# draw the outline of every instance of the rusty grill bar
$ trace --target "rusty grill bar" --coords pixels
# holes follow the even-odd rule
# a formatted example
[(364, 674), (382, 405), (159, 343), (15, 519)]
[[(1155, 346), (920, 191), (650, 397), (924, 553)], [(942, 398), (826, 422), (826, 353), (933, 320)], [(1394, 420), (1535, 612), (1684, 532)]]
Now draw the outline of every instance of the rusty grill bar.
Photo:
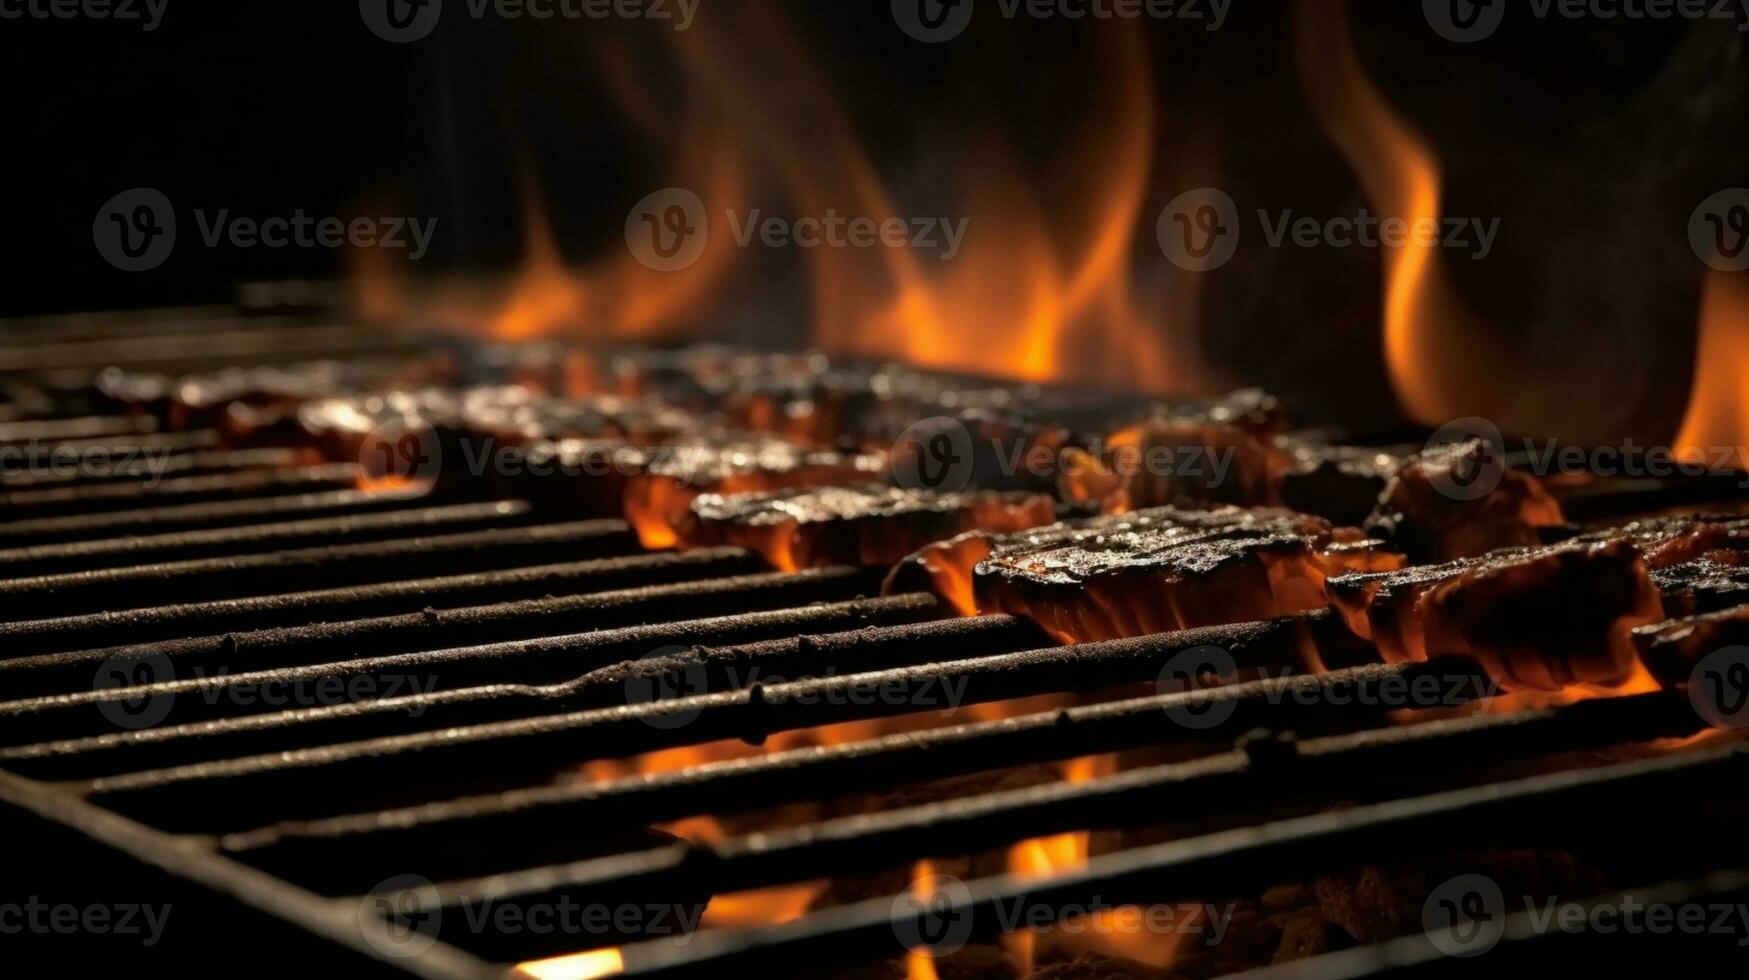
[[(928, 594), (880, 595), (880, 570), (837, 568), (782, 574), (739, 548), (647, 553), (623, 521), (575, 519), (550, 500), (449, 501), (359, 490), (356, 467), (317, 462), (295, 450), (228, 448), (217, 431), (167, 432), (152, 418), (98, 414), (0, 421), (0, 441), (35, 458), (98, 447), (165, 452), (162, 470), (47, 478), (22, 465), (0, 474), (0, 600), (9, 610), (0, 637), (0, 831), (45, 844), (20, 856), (20, 881), (64, 878), (57, 854), (100, 852), (91, 874), (163, 888), (226, 930), (300, 947), (299, 960), (362, 975), (489, 978), (518, 962), (578, 950), (578, 936), (491, 935), (464, 928), (459, 906), (484, 900), (511, 907), (632, 895), (688, 906), (734, 891), (892, 870), (935, 855), (974, 853), (1063, 832), (1157, 823), (1178, 838), (1097, 856), (1084, 870), (1036, 882), (1000, 876), (975, 880), (947, 907), (988, 929), (999, 904), (1198, 898), (1351, 865), (1387, 848), (1559, 845), (1665, 834), (1663, 894), (1736, 895), (1749, 890), (1740, 820), (1749, 810), (1748, 756), (1734, 746), (1576, 765), (1569, 771), (1524, 775), (1530, 764), (1697, 736), (1707, 728), (1681, 690), (1399, 725), (1376, 691), (1426, 681), (1484, 702), (1494, 693), (1469, 660), (1389, 665), (1326, 614), (1060, 647), (1026, 621), (1006, 616), (959, 618)], [(96, 321), (59, 344), (0, 338), (0, 375), (43, 377), (115, 363), (167, 369), (421, 351), (405, 336), (361, 342), (352, 329), (267, 324), (231, 335), (217, 322), (162, 326), (128, 337)], [(846, 904), (782, 926), (674, 938), (622, 936), (626, 975), (680, 978), (742, 968), (776, 971), (904, 954), (890, 898)], [(662, 837), (650, 828), (694, 815), (726, 815), (1123, 751), (1164, 753), (1110, 777), (975, 792), (696, 844)], [(782, 735), (911, 715), (942, 685), (959, 690), (953, 710), (1056, 696), (1066, 703), (996, 719), (951, 717), (917, 731), (693, 763), (670, 772), (589, 782), (560, 776), (590, 762), (711, 745), (756, 746)], [(430, 877), (443, 923), (418, 953), (391, 957), (369, 940), (372, 888), (408, 870)], [(1275, 969), (1273, 976), (1436, 975), (1452, 965), (1416, 937)], [(1213, 644), (1231, 652), (1240, 675), (1175, 693), (1152, 686), (1179, 653)], [(1601, 515), (1694, 494), (1663, 486), (1599, 491), (1586, 506)], [(329, 682), (357, 685), (332, 704), (299, 707), (238, 694)], [(1532, 963), (1585, 946), (1524, 931), (1509, 926), (1503, 953)], [(678, 675), (689, 689), (648, 703), (632, 695)], [(1315, 648), (1330, 672), (1303, 673), (1306, 650)]]

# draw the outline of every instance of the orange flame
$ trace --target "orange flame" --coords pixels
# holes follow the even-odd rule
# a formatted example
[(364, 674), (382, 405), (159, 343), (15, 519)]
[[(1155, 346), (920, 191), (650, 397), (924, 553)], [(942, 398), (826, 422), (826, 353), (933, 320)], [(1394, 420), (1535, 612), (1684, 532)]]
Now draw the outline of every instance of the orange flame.
[(1674, 444), (1678, 453), (1708, 463), (1719, 463), (1718, 451), (1730, 446), (1730, 465), (1740, 468), (1749, 467), (1742, 448), (1749, 437), (1749, 396), (1744, 387), (1749, 378), (1749, 275), (1712, 271), (1707, 276), (1702, 299), (1695, 375), (1690, 404)]
[[(929, 951), (925, 948), (909, 950), (906, 958), (907, 980), (940, 980), (934, 960)], [(934, 869), (932, 863), (926, 859), (916, 863), (913, 871), (912, 890), (919, 902), (927, 904), (935, 897)]]
[[(575, 268), (567, 263), (554, 233), (533, 167), (524, 162), (519, 168), (523, 230), (523, 266), (508, 285), (459, 279), (422, 287), (402, 281), (401, 270), (374, 256), (362, 256), (353, 264), (356, 302), (362, 314), (373, 319), (405, 319), (514, 342), (558, 335), (594, 340), (654, 340), (696, 329), (724, 282), (737, 250), (728, 234), (712, 234), (697, 262), (680, 270), (658, 271), (639, 262), (615, 227), (594, 263)], [(629, 69), (610, 47), (599, 62), (626, 115), (646, 131), (674, 143), (669, 171), (648, 193), (673, 185), (694, 190), (709, 210), (744, 208), (746, 174), (743, 156), (724, 119), (710, 109), (710, 93), (692, 80), (682, 95), (684, 108), (662, 120), (662, 110), (650, 103), (646, 87), (626, 78)]]
[[(1144, 301), (1133, 291), (1131, 258), (1140, 228), (1149, 191), (1156, 132), (1154, 86), (1144, 40), (1136, 30), (1113, 30), (1104, 56), (1084, 62), (1097, 90), (1089, 93), (1087, 118), (1101, 120), (1094, 133), (1065, 132), (1060, 144), (1076, 151), (1045, 170), (1055, 181), (1045, 186), (1029, 177), (999, 140), (980, 132), (978, 158), (956, 160), (951, 172), (977, 178), (955, 203), (930, 214), (965, 223), (963, 246), (953, 258), (906, 247), (811, 248), (815, 342), (827, 351), (903, 358), (922, 365), (1039, 380), (1070, 377), (1156, 389), (1185, 384), (1196, 372), (1187, 333), (1194, 308), (1194, 277), (1175, 279), (1159, 291), (1162, 299)], [(748, 4), (746, 25), (731, 40), (700, 32), (687, 52), (743, 132), (778, 176), (797, 215), (906, 220), (922, 216), (905, 208), (867, 157), (849, 120), (819, 95), (831, 89), (788, 26), (768, 3)]]
[[(1174, 920), (1172, 931), (1154, 931), (1144, 908), (1132, 905), (1100, 910), (1067, 920), (1050, 929), (1023, 930), (1004, 936), (1004, 946), (1018, 976), (1029, 976), (1045, 957), (1070, 958), (1085, 953), (1095, 953), (1164, 968), (1172, 963), (1193, 920)], [(1021, 878), (1042, 878), (1067, 873), (1087, 866), (1092, 836), (1084, 830), (1023, 841), (1009, 850), (1009, 874)], [(1119, 769), (1116, 755), (1102, 755), (1072, 760), (1064, 765), (1064, 782), (1080, 783), (1114, 774)]]
[[(1530, 346), (1516, 348), (1468, 306), (1448, 273), (1436, 236), (1411, 233), (1401, 246), (1384, 247), (1384, 352), (1391, 383), (1404, 412), (1416, 421), (1437, 425), (1465, 416), (1483, 416), (1508, 432), (1562, 433), (1575, 440), (1614, 440), (1606, 406), (1546, 383), (1535, 369), (1555, 339), (1537, 340), (1537, 331), (1517, 330)], [(1382, 220), (1399, 218), (1407, 229), (1439, 229), (1443, 213), (1443, 176), (1431, 145), (1397, 113), (1366, 74), (1350, 33), (1347, 0), (1300, 0), (1296, 9), (1296, 58), (1303, 87), (1315, 114), (1358, 176), (1372, 211)], [(1571, 350), (1558, 352), (1571, 361)]]

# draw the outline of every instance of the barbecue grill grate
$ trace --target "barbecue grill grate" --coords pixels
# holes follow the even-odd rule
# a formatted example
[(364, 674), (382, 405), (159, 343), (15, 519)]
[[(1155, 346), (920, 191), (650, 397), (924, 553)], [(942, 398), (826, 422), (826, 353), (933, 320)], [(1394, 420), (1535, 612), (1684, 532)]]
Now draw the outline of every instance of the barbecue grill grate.
[[(1187, 817), (1180, 839), (1128, 847), (1047, 881), (983, 878), (949, 899), (944, 911), (988, 930), (1004, 902), (1168, 901), (1223, 894), (1421, 849), (1637, 844), (1662, 894), (1728, 902), (1749, 891), (1740, 821), (1749, 795), (1743, 754), (1729, 746), (1535, 773), (1539, 761), (1700, 734), (1706, 726), (1679, 691), (1398, 727), (1367, 691), (1424, 680), (1485, 699), (1490, 691), (1468, 662), (1340, 666), (1321, 676), (1285, 675), (1310, 637), (1331, 657), (1342, 634), (1324, 615), (1058, 648), (1028, 623), (1001, 615), (959, 620), (927, 594), (878, 597), (878, 573), (846, 567), (783, 575), (738, 549), (646, 554), (623, 522), (572, 520), (548, 504), (517, 500), (460, 502), (358, 491), (352, 470), (279, 451), (224, 450), (216, 433), (162, 433), (135, 419), (73, 415), (0, 423), (0, 444), (19, 449), (0, 489), (9, 517), (1, 526), (0, 813), (20, 885), (49, 894), (163, 895), (188, 912), (166, 942), (198, 963), (255, 955), (358, 975), (493, 976), (518, 962), (619, 942), (627, 975), (685, 977), (750, 966), (777, 974), (903, 953), (891, 899), (868, 899), (776, 927), (684, 937), (502, 933), (469, 928), (463, 902), (519, 907), (642, 896), (681, 907), (734, 891), (891, 870), (934, 855), (974, 853), (1044, 835), (1121, 825), (1138, 814)], [(220, 334), (209, 324), (160, 324), (138, 339), (94, 323), (80, 339), (43, 346), (26, 333), (0, 344), (0, 370), (17, 377), (124, 361), (173, 367), (413, 349), (405, 337), (359, 343), (350, 331), (266, 324)], [(1093, 781), (1001, 788), (704, 844), (652, 837), (648, 826), (1092, 755), (1152, 749), (1172, 757)], [(992, 719), (965, 713), (921, 731), (692, 765), (660, 775), (595, 782), (553, 779), (587, 761), (910, 714), (945, 684), (969, 707), (1106, 689), (1112, 698)], [(1457, 968), (1422, 936), (1279, 968), (1271, 976), (1438, 974)], [(1632, 961), (1656, 936), (1577, 942), (1510, 923), (1502, 954), (1525, 964)], [(58, 481), (30, 474), (28, 460), (94, 447), (162, 449), (175, 476), (158, 481), (128, 470)], [(1137, 693), (1181, 653), (1215, 645), (1263, 679), (1182, 693)], [(372, 890), (412, 873), (422, 934), (388, 943)], [(243, 695), (306, 684), (351, 692), (321, 706), (293, 706)], [(626, 695), (679, 676), (682, 695), (643, 703)]]

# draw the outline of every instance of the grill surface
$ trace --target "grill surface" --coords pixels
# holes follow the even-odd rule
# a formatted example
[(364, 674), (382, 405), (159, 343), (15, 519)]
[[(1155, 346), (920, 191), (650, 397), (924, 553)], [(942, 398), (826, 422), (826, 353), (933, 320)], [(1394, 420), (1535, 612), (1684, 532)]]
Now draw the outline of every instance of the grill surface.
[[(974, 881), (946, 907), (987, 929), (1005, 902), (1172, 901), (1234, 892), (1423, 848), (1552, 847), (1657, 840), (1645, 880), (1672, 896), (1723, 902), (1749, 892), (1741, 827), (1749, 762), (1734, 746), (1563, 767), (1550, 760), (1699, 734), (1705, 726), (1679, 691), (1401, 726), (1367, 692), (1420, 679), (1485, 698), (1489, 693), (1467, 661), (1384, 667), (1359, 650), (1325, 676), (1284, 676), (1309, 638), (1335, 658), (1341, 632), (1323, 615), (1062, 648), (1012, 617), (956, 618), (925, 594), (878, 598), (878, 571), (844, 568), (781, 575), (739, 549), (647, 554), (620, 521), (578, 521), (547, 503), (426, 500), (357, 491), (353, 470), (275, 450), (223, 450), (215, 433), (167, 433), (139, 419), (75, 415), (0, 423), (0, 442), (30, 446), (0, 482), (8, 520), (0, 526), (0, 823), (18, 847), (16, 879), (28, 891), (169, 897), (181, 914), (166, 943), (206, 961), (270, 949), (276, 960), (360, 975), (497, 976), (512, 963), (620, 942), (629, 976), (696, 976), (743, 968), (804, 973), (819, 962), (902, 954), (891, 899), (868, 899), (782, 926), (677, 939), (468, 929), (467, 903), (511, 908), (641, 898), (694, 906), (714, 894), (899, 868), (933, 855), (971, 853), (1151, 813), (1176, 829), (1178, 839), (1123, 849), (1042, 883), (999, 877)], [(403, 337), (360, 344), (339, 330), (268, 325), (224, 334), (191, 324), (128, 340), (94, 323), (65, 343), (0, 342), (0, 371), (13, 376), (123, 362), (168, 367), (417, 349)], [(1145, 750), (1168, 756), (1099, 780), (999, 789), (701, 844), (651, 834), (650, 826), (699, 814), (723, 815), (1090, 755)], [(592, 782), (562, 777), (584, 763), (916, 713), (945, 684), (961, 692), (949, 726), (697, 764), (659, 775)], [(1456, 967), (1418, 937), (1275, 969), (1270, 976), (1438, 975)], [(1512, 922), (1500, 954), (1520, 963), (1635, 962), (1655, 935), (1583, 944)], [(163, 480), (125, 470), (59, 481), (32, 474), (29, 459), (100, 446), (163, 450)], [(1216, 644), (1265, 679), (1173, 694), (1148, 688), (1179, 653)], [(415, 874), (428, 941), (387, 944), (370, 892)], [(985, 718), (973, 706), (1102, 690), (1112, 698)], [(688, 689), (654, 702), (631, 696), (678, 674)], [(318, 706), (266, 696), (333, 684)], [(84, 954), (126, 956), (97, 942)]]

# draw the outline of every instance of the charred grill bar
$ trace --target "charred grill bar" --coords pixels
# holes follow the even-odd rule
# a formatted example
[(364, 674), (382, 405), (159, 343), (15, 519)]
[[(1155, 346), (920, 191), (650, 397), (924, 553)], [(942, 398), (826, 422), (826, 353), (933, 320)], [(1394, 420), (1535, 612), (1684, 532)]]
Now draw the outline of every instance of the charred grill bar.
[[(639, 899), (700, 910), (712, 896), (824, 878), (855, 882), (945, 855), (982, 855), (1051, 835), (1108, 830), (1123, 846), (1040, 881), (980, 872), (943, 908), (989, 934), (1004, 903), (1164, 902), (1222, 896), (1364, 864), (1381, 853), (1644, 844), (1628, 865), (1673, 896), (1742, 893), (1745, 755), (1720, 742), (1680, 687), (1542, 707), (1519, 704), (1467, 657), (1389, 663), (1330, 610), (1076, 644), (1022, 615), (961, 616), (950, 596), (840, 560), (859, 553), (829, 527), (807, 527), (809, 548), (762, 546), (758, 528), (811, 490), (784, 486), (756, 503), (702, 506), (750, 546), (646, 550), (648, 528), (580, 513), (548, 484), (527, 493), (382, 493), (362, 485), (357, 465), (299, 447), (240, 445), (222, 414), (179, 430), (176, 404), (121, 413), (75, 380), (102, 366), (168, 373), (336, 356), (377, 376), (430, 341), (316, 325), (159, 324), (136, 334), (91, 321), (57, 344), (14, 333), (0, 340), (0, 377), (11, 386), (0, 524), (0, 666), (0, 830), (27, 841), (16, 875), (33, 887), (118, 882), (172, 896), (201, 924), (349, 975), (488, 977), (526, 960), (613, 944), (627, 976), (697, 976), (746, 967), (782, 973), (905, 955), (891, 895), (843, 902), (785, 924), (688, 936), (481, 933), (465, 910)], [(1423, 974), (1447, 967), (1418, 936), (1277, 968), (1283, 976)], [(378, 884), (412, 872), (429, 880), (430, 942), (405, 955), (380, 943)], [(1264, 559), (1375, 561), (1320, 525), (1315, 548), (1275, 518), (1240, 535)], [(1715, 496), (1713, 487), (1618, 486), (1575, 497), (1586, 515), (1630, 515)], [(44, 460), (100, 449), (161, 455), (82, 475), (38, 472)], [(1592, 955), (1584, 942), (1533, 936), (1513, 920), (1504, 956)], [(766, 827), (760, 814), (885, 793), (873, 810), (830, 810)], [(1037, 778), (1075, 760), (1124, 758), (1116, 772), (1082, 781)], [(862, 491), (886, 508), (857, 532), (876, 536), (905, 518), (903, 494)], [(725, 820), (720, 841), (681, 840), (663, 827), (703, 815)], [(333, 703), (283, 702), (262, 693), (336, 683)], [(1158, 531), (1221, 544), (1230, 530), (1189, 520)], [(1173, 674), (1185, 654), (1219, 648), (1230, 666)], [(1436, 698), (1406, 705), (1380, 693), (1424, 684)], [(857, 502), (815, 502), (808, 518), (830, 521)], [(1007, 773), (941, 798), (919, 789)], [(1032, 488), (1002, 502), (1016, 513), (1040, 509)], [(650, 754), (689, 755), (673, 768), (637, 769)], [(838, 482), (855, 468), (844, 454), (818, 466)], [(579, 769), (604, 762), (625, 767), (586, 780)], [(610, 422), (633, 430), (651, 421), (628, 412)], [(642, 364), (651, 385), (669, 368)]]

